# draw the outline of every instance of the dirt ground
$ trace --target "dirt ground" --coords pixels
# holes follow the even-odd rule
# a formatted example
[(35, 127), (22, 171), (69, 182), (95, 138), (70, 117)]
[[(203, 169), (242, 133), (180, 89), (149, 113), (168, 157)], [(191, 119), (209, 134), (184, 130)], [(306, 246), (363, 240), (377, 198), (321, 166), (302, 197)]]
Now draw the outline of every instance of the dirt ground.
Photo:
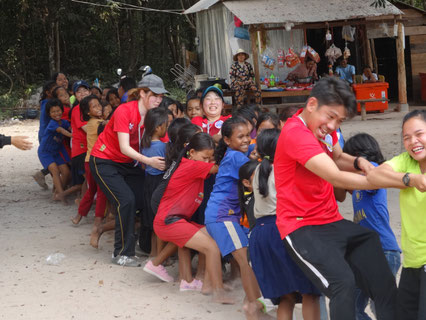
[[(110, 264), (113, 242), (113, 232), (102, 235), (98, 251), (89, 245), (89, 237), (93, 220), (93, 212), (77, 227), (73, 227), (70, 220), (77, 210), (75, 205), (64, 206), (51, 200), (52, 181), (48, 178), (49, 190), (42, 190), (34, 181), (31, 175), (41, 168), (37, 155), (37, 143), (38, 120), (27, 120), (22, 122), (7, 123), (0, 126), (0, 133), (7, 135), (28, 135), (35, 146), (29, 151), (21, 151), (9, 145), (0, 150), (0, 241), (3, 245), (0, 279), (1, 296), (0, 303), (0, 318), (5, 319), (147, 319), (244, 319), (241, 303), (229, 306), (211, 304), (209, 298), (197, 293), (189, 292), (180, 293), (178, 283), (163, 283), (138, 268), (125, 268)], [(383, 114), (368, 114), (368, 121), (361, 121), (359, 116), (343, 124), (342, 129), (345, 139), (358, 132), (369, 132), (379, 141), (384, 155), (388, 159), (402, 151), (401, 140), (401, 121), (404, 113), (387, 112)], [(397, 190), (389, 190), (388, 198), (392, 227), (398, 239), (400, 238), (400, 220)], [(351, 196), (349, 195), (344, 203), (339, 204), (341, 212), (346, 219), (352, 219)], [(66, 257), (57, 265), (47, 265), (46, 258), (53, 253), (62, 253)], [(242, 302), (243, 292), (240, 285), (233, 292)], [(168, 270), (176, 279), (178, 272), (176, 264)], [(302, 319), (298, 310), (298, 319)]]

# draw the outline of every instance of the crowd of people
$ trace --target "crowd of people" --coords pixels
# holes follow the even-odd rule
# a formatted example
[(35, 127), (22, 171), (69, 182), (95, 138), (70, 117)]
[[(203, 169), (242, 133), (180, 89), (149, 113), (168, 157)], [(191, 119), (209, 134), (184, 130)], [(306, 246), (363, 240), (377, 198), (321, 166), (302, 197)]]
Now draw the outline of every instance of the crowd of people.
[[(83, 79), (70, 86), (64, 73), (58, 73), (44, 85), (40, 103), (41, 108), (38, 155), (43, 168), (33, 178), (46, 189), (45, 175), (51, 174), (53, 182), (53, 199), (65, 204), (73, 197), (77, 208), (71, 224), (78, 225), (96, 201), (94, 223), (89, 242), (97, 249), (102, 234), (108, 230), (115, 230), (112, 263), (128, 267), (142, 267), (136, 251), (150, 256), (142, 270), (165, 282), (175, 281), (165, 268), (177, 252), (179, 267), (180, 291), (198, 291), (211, 296), (214, 302), (232, 304), (236, 302), (223, 278), (223, 264), (230, 263), (233, 276), (240, 277), (245, 294), (243, 309), (247, 319), (258, 319), (262, 312), (266, 312), (269, 299), (277, 307), (277, 319), (292, 319), (294, 305), (301, 302), (304, 319), (320, 320), (320, 296), (329, 297), (330, 319), (370, 319), (364, 311), (370, 298), (377, 319), (426, 319), (426, 228), (424, 220), (426, 181), (426, 111), (412, 111), (404, 117), (402, 131), (405, 152), (386, 162), (375, 138), (365, 133), (353, 136), (341, 147), (336, 131), (344, 120), (356, 114), (356, 101), (348, 83), (335, 77), (324, 77), (317, 83), (303, 108), (286, 108), (279, 115), (264, 111), (255, 105), (243, 105), (231, 115), (224, 115), (224, 98), (221, 90), (215, 85), (189, 95), (185, 105), (168, 97), (162, 79), (153, 74), (147, 75), (138, 83), (128, 76), (120, 80), (119, 89), (91, 87)], [(390, 226), (385, 187), (402, 188), (400, 199), (402, 223), (401, 249)], [(347, 191), (353, 194), (354, 222), (341, 218), (336, 201), (344, 201)], [(395, 276), (399, 269), (401, 250), (404, 255), (401, 279), (397, 288)], [(23, 149), (31, 147), (18, 136), (15, 145)], [(15, 141), (0, 135), (0, 147)], [(191, 269), (194, 256), (198, 256), (196, 273)], [(236, 55), (237, 63), (243, 63), (245, 56)]]

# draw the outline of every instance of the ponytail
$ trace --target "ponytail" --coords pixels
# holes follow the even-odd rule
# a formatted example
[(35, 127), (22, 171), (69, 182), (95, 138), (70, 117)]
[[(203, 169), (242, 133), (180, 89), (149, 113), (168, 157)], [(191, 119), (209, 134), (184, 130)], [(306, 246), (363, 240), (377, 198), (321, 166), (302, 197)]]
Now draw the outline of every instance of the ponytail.
[(261, 132), (257, 138), (257, 150), (262, 160), (259, 169), (259, 192), (263, 197), (267, 197), (269, 193), (268, 180), (270, 174), (272, 170), (272, 165), (274, 161), (275, 151), (280, 132), (278, 129), (266, 129)]

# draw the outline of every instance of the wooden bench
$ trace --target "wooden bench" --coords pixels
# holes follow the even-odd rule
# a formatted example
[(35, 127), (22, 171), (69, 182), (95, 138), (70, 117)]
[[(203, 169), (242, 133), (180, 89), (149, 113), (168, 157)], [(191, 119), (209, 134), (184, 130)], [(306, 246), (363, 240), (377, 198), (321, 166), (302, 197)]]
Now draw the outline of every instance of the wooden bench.
[(360, 99), (355, 101), (358, 103), (360, 103), (361, 109), (361, 120), (364, 121), (366, 120), (366, 103), (373, 102), (385, 102), (390, 100), (386, 98), (381, 98), (379, 99)]

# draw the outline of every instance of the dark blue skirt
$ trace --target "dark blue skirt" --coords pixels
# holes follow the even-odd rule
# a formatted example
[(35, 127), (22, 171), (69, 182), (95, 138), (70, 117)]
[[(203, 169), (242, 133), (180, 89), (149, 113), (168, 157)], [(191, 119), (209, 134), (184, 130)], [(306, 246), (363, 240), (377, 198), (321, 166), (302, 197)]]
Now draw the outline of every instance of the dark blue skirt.
[(287, 252), (282, 241), (276, 225), (276, 216), (266, 216), (256, 220), (256, 224), (250, 235), (249, 242), (249, 249), (252, 266), (261, 290), (264, 297), (273, 300), (290, 293), (297, 292), (301, 294), (311, 294), (320, 295), (320, 291), (316, 288), (295, 263)]

